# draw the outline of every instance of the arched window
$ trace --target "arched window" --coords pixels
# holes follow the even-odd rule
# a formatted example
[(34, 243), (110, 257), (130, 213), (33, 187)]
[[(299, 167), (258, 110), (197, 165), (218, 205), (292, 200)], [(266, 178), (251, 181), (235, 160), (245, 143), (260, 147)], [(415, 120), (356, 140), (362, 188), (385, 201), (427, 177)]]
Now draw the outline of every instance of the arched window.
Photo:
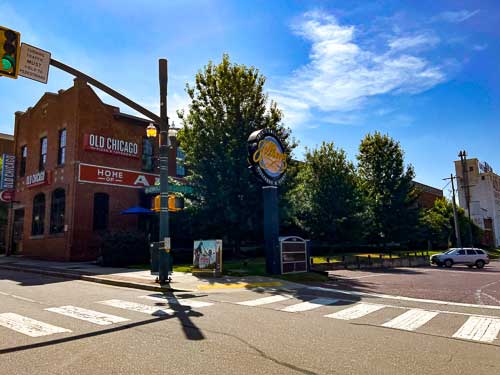
[(64, 231), (65, 211), (65, 189), (57, 189), (52, 192), (51, 206), (50, 229), (50, 233), (61, 233)]
[(94, 200), (93, 223), (93, 231), (106, 230), (108, 227), (109, 205), (109, 195), (105, 193), (94, 193)]
[(42, 193), (35, 195), (33, 202), (32, 225), (32, 235), (43, 235), (44, 231), (45, 207), (45, 195)]

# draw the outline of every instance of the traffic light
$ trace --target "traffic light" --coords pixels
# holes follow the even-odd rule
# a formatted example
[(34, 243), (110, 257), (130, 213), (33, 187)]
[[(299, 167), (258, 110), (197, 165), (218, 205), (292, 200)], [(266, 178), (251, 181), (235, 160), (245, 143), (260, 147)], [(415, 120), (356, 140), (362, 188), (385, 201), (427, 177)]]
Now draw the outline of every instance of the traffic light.
[(19, 66), (20, 46), (20, 33), (10, 29), (0, 26), (0, 55), (1, 59), (0, 68), (0, 75), (16, 79), (18, 75)]
[[(179, 211), (183, 209), (184, 207), (184, 199), (171, 194), (168, 198), (168, 211), (173, 212)], [(160, 211), (160, 195), (156, 195), (154, 198), (153, 202), (153, 206), (152, 210), (158, 212)]]

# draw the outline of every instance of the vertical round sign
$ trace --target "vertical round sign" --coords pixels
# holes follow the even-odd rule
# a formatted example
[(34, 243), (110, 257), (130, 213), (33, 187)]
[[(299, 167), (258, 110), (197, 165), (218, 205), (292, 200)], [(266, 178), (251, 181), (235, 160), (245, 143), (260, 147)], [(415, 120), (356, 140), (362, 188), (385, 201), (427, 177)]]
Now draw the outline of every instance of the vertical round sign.
[(265, 183), (269, 185), (276, 186), (282, 183), (286, 175), (287, 163), (287, 155), (285, 152), (283, 144), (273, 129), (262, 129), (254, 132), (248, 137), (248, 156), (250, 165), (259, 178)]

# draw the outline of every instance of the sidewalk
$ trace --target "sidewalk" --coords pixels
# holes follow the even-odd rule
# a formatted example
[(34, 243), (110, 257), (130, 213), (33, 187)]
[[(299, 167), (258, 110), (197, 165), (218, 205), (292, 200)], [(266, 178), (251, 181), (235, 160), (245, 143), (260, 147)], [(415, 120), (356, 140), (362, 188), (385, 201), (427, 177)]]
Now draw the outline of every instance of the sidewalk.
[(0, 257), (0, 276), (3, 270), (9, 270), (34, 273), (63, 278), (76, 279), (117, 286), (156, 291), (188, 291), (193, 292), (202, 290), (206, 292), (215, 291), (217, 292), (255, 288), (300, 288), (302, 285), (282, 280), (261, 276), (247, 276), (243, 277), (225, 276), (219, 278), (194, 276), (190, 273), (172, 272), (172, 283), (162, 286), (155, 282), (156, 277), (146, 270), (123, 268), (102, 267), (92, 262), (60, 262), (29, 259), (20, 256)]

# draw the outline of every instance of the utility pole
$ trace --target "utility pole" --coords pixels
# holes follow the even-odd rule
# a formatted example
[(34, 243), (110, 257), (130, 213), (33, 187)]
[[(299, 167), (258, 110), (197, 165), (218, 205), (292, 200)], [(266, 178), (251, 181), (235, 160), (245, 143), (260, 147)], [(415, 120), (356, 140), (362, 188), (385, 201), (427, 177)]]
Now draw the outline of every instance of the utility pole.
[(460, 229), (459, 225), (458, 218), (456, 203), (454, 180), (456, 177), (452, 175), (451, 173), (450, 178), (446, 178), (442, 180), (451, 180), (452, 190), (452, 203), (454, 218), (454, 223), (456, 239), (457, 247), (462, 248)]
[(464, 190), (467, 210), (469, 222), (468, 224), (469, 240), (470, 247), (473, 247), (473, 241), (471, 220), (470, 199), (470, 188), (468, 174), (466, 152), (465, 150), (461, 150), (458, 155), (460, 157), (462, 168), (462, 173), (463, 177), (462, 186)]
[(170, 245), (168, 201), (168, 152), (169, 148), (168, 141), (168, 134), (169, 126), (167, 114), (167, 94), (168, 72), (168, 63), (166, 59), (159, 59), (159, 66), (160, 102), (160, 147), (159, 151), (160, 171), (160, 225), (159, 232), (160, 242), (164, 240), (164, 248), (159, 253), (159, 279), (160, 285), (165, 283), (169, 278), (168, 274), (170, 269), (171, 262)]

